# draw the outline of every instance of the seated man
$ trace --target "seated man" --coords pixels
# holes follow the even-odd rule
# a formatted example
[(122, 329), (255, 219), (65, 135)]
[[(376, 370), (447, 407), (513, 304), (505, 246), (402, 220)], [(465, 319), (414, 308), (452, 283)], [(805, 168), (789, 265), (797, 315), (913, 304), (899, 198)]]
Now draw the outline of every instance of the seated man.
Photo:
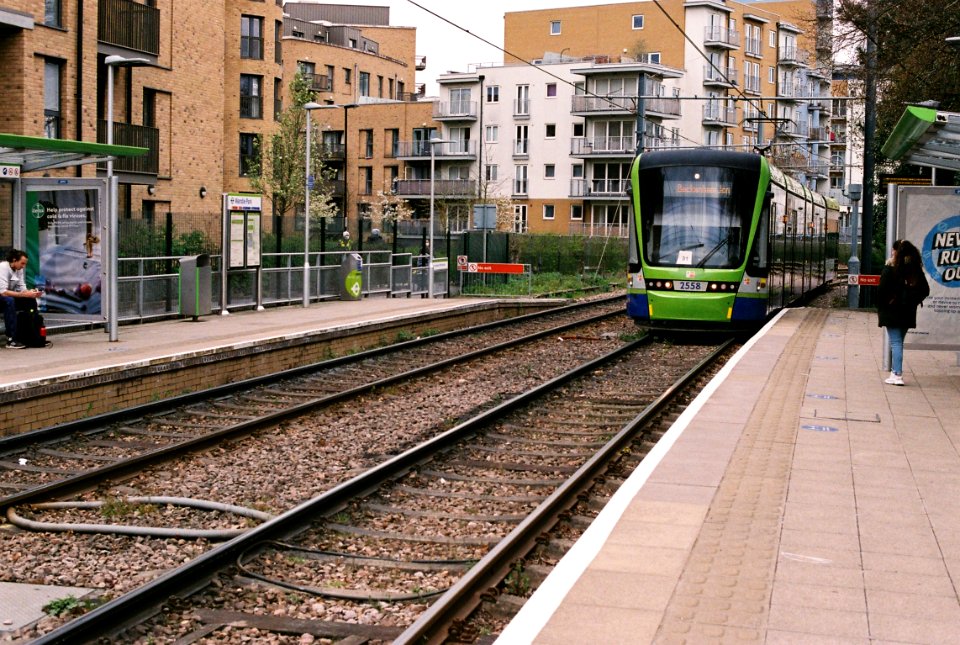
[[(5, 261), (0, 263), (0, 307), (3, 311), (5, 330), (7, 339), (6, 347), (12, 349), (21, 349), (27, 347), (16, 341), (17, 321), (17, 310), (26, 305), (36, 307), (35, 299), (42, 294), (36, 290), (27, 290), (24, 275), (24, 270), (28, 261), (26, 253), (17, 249), (11, 249)], [(24, 299), (29, 299), (33, 302), (25, 302)]]

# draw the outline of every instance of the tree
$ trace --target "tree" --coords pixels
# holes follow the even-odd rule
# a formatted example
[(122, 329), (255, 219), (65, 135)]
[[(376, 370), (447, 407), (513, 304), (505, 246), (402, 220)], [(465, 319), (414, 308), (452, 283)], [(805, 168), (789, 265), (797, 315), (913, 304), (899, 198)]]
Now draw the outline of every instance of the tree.
[[(291, 104), (280, 113), (276, 132), (257, 144), (255, 160), (247, 169), (253, 189), (261, 193), (271, 202), (274, 214), (282, 216), (288, 214), (296, 207), (304, 205), (306, 186), (306, 123), (307, 113), (303, 106), (315, 98), (308, 81), (298, 70), (290, 85)], [(332, 188), (329, 182), (335, 173), (324, 165), (323, 148), (317, 141), (317, 130), (313, 129), (311, 147), (311, 173), (314, 177), (314, 187), (311, 191), (311, 222), (321, 217), (334, 215), (336, 211), (332, 196)]]

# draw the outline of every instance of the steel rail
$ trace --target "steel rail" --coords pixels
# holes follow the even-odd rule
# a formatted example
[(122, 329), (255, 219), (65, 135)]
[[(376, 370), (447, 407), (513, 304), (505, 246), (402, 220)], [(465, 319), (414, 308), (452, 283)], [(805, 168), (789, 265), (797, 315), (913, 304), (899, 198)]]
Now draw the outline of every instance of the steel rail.
[(258, 546), (270, 541), (283, 540), (305, 529), (318, 517), (334, 512), (348, 502), (373, 490), (458, 442), (501, 417), (577, 377), (590, 372), (650, 341), (650, 336), (644, 336), (560, 375), (526, 392), (508, 400), (367, 471), (211, 550), (133, 591), (90, 612), (33, 641), (36, 645), (86, 642), (112, 636), (158, 612), (163, 604), (171, 597), (184, 597), (207, 585), (210, 579), (220, 571), (234, 564), (242, 554), (255, 555)]
[[(300, 416), (371, 391), (411, 379), (477, 358), (600, 320), (623, 314), (619, 311), (613, 311), (567, 323), (433, 363), (314, 399), (293, 404), (289, 407), (271, 412), (257, 418), (243, 421), (188, 440), (169, 445), (53, 482), (0, 498), (0, 514), (5, 513), (8, 507), (45, 501), (87, 490), (106, 479), (123, 477), (144, 467), (164, 461), (183, 453), (215, 444), (227, 437), (247, 433)], [(398, 352), (398, 345), (385, 348), (378, 348), (364, 358), (387, 353), (392, 348)], [(320, 367), (329, 367), (329, 363), (321, 363)], [(404, 349), (409, 348), (404, 342)]]
[(332, 368), (423, 345), (529, 321), (539, 317), (565, 313), (600, 304), (606, 304), (623, 298), (621, 294), (562, 306), (557, 308), (489, 322), (465, 328), (413, 339), (289, 369), (275, 373), (234, 382), (124, 409), (18, 434), (0, 437), (0, 455), (37, 443), (59, 439), (68, 435), (151, 414), (156, 414), (205, 400), (289, 378), (293, 378), (319, 370)]
[(465, 620), (481, 602), (481, 595), (507, 575), (513, 563), (523, 557), (536, 545), (537, 539), (557, 522), (559, 513), (573, 504), (581, 493), (592, 486), (597, 475), (636, 435), (638, 431), (645, 425), (730, 347), (735, 339), (729, 339), (682, 376), (618, 432), (607, 444), (585, 463), (448, 590), (394, 641), (394, 645), (430, 643), (443, 643), (449, 636), (447, 629), (458, 621)]

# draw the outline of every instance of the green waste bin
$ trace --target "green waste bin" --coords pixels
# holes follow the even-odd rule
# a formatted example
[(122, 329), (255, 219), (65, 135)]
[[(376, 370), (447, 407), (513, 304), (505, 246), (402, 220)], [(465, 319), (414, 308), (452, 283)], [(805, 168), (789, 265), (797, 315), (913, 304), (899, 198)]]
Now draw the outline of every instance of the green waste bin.
[(193, 255), (180, 258), (179, 283), (180, 314), (184, 316), (191, 316), (195, 321), (199, 316), (211, 314), (212, 309), (211, 286), (211, 275), (210, 259), (208, 254)]
[(362, 295), (362, 258), (359, 254), (353, 253), (345, 253), (342, 259), (339, 272), (339, 295), (341, 300), (360, 300)]

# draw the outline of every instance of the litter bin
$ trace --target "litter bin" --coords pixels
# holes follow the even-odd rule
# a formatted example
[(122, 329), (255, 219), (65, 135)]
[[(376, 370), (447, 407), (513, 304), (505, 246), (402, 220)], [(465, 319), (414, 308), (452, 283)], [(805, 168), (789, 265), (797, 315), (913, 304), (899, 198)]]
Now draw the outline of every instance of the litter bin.
[(187, 256), (180, 259), (179, 291), (180, 313), (184, 316), (191, 316), (195, 321), (199, 316), (210, 314), (212, 309), (211, 286), (211, 274), (210, 259), (207, 253), (194, 256)]
[(339, 273), (339, 295), (341, 300), (360, 300), (362, 293), (362, 258), (359, 254), (353, 253), (345, 253), (341, 262)]

